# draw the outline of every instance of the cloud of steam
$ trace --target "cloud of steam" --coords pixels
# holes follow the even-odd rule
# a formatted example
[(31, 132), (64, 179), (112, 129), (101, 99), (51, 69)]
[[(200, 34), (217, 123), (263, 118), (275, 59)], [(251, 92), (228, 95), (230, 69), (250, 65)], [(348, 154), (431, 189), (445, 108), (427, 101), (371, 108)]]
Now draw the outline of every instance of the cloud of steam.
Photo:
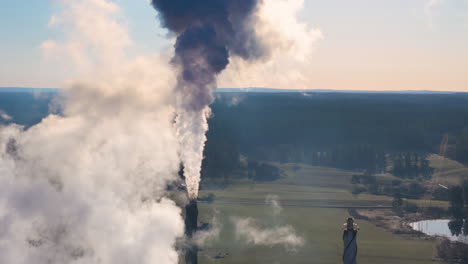
[(0, 263), (19, 264), (35, 263), (40, 264), (84, 263), (89, 264), (159, 263), (166, 264), (178, 262), (178, 255), (174, 248), (175, 239), (183, 235), (184, 225), (181, 215), (181, 209), (166, 197), (166, 184), (178, 179), (177, 173), (179, 168), (178, 142), (173, 125), (174, 113), (172, 98), (175, 77), (165, 58), (127, 58), (124, 49), (130, 43), (124, 25), (119, 22), (119, 7), (108, 0), (61, 0), (64, 8), (63, 13), (52, 18), (50, 24), (66, 32), (64, 41), (45, 41), (42, 46), (49, 56), (66, 60), (70, 58), (80, 67), (85, 66), (86, 72), (93, 73), (93, 78), (68, 82), (56, 103), (62, 111), (62, 115), (50, 115), (40, 123), (26, 130), (16, 124), (0, 128), (0, 234)]
[(180, 147), (180, 157), (184, 165), (184, 173), (187, 190), (190, 198), (193, 199), (198, 196), (199, 182), (200, 184), (201, 177), (200, 177), (204, 146), (206, 141), (206, 132), (208, 129), (208, 124), (207, 120), (211, 112), (210, 108), (207, 107), (200, 111), (178, 111), (176, 119), (177, 135), (179, 139)]
[[(242, 218), (234, 217), (230, 219), (234, 224), (237, 239), (246, 241), (248, 244), (269, 246), (282, 245), (288, 250), (294, 251), (299, 247), (303, 246), (305, 242), (303, 238), (298, 235), (293, 227), (289, 225), (276, 225), (272, 227), (267, 227), (261, 224), (258, 220), (251, 218)], [(279, 197), (275, 195), (268, 195), (266, 198), (265, 203), (271, 206), (274, 217), (279, 216), (282, 210), (279, 200)]]
[(196, 231), (193, 241), (199, 246), (204, 246), (208, 245), (218, 239), (222, 228), (222, 225), (219, 219), (219, 213), (217, 210), (210, 221), (210, 225), (208, 228), (204, 229), (200, 229)]
[(291, 88), (291, 84), (294, 84), (294, 89), (310, 89), (310, 73), (312, 54), (318, 41), (323, 38), (322, 32), (318, 29), (313, 28), (298, 19), (299, 12), (304, 8), (304, 0), (264, 0), (260, 6), (254, 28), (256, 35), (261, 39), (264, 46), (269, 51), (269, 55), (260, 60), (255, 61), (251, 60), (246, 61), (236, 57), (232, 58), (228, 67), (219, 77), (219, 83), (220, 87), (238, 88), (251, 87), (287, 88)]
[(213, 92), (216, 88), (216, 78), (227, 66), (232, 56), (248, 60), (260, 59), (268, 55), (269, 51), (264, 44), (260, 35), (254, 30), (257, 20), (258, 7), (261, 0), (153, 0), (152, 4), (159, 14), (161, 24), (177, 36), (173, 61), (180, 71), (177, 79), (176, 92), (176, 100), (178, 117), (176, 123), (181, 144), (181, 158), (184, 165), (184, 172), (190, 197), (195, 198), (198, 194), (198, 189), (204, 144), (206, 140), (205, 135), (208, 128), (207, 123), (207, 117), (210, 113), (209, 106), (214, 100)]
[[(81, 0), (77, 1), (69, 0), (58, 0), (57, 2), (63, 7), (63, 11), (51, 17), (48, 26), (52, 29), (58, 29), (66, 33), (62, 41), (52, 40), (47, 40), (42, 43), (40, 47), (44, 55), (51, 61), (68, 68), (73, 72), (81, 75), (80, 78), (87, 77), (95, 77), (96, 70), (110, 72), (114, 70), (118, 71), (121, 66), (122, 61), (126, 60), (125, 51), (132, 43), (127, 30), (126, 23), (121, 13), (120, 7), (116, 3), (105, 0)], [(71, 76), (75, 78), (78, 76)]]
[(275, 215), (279, 215), (282, 211), (282, 208), (280, 204), (279, 197), (280, 196), (274, 195), (268, 195), (265, 200), (265, 202), (266, 204), (271, 206), (273, 211), (274, 216)]
[(5, 121), (11, 121), (13, 118), (9, 115), (3, 110), (0, 109), (0, 118), (4, 120)]
[(233, 218), (232, 220), (235, 224), (236, 234), (237, 238), (241, 240), (245, 240), (247, 243), (255, 245), (264, 245), (268, 246), (283, 245), (289, 250), (293, 250), (296, 248), (304, 245), (304, 240), (299, 236), (295, 233), (294, 227), (288, 225), (269, 228), (263, 227), (260, 225), (258, 221), (251, 218)]

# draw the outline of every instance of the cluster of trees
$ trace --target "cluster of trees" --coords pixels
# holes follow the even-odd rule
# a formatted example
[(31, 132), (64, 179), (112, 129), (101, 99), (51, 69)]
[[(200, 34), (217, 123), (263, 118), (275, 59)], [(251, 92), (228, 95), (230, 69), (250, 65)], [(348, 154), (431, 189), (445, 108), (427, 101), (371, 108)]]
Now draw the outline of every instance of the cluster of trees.
[(466, 128), (462, 130), (462, 131), (458, 136), (456, 140), (455, 155), (453, 158), (465, 164), (468, 164), (468, 128)]
[[(468, 181), (464, 181), (462, 185), (452, 186), (448, 191), (448, 198), (450, 205), (449, 212), (452, 216), (452, 220), (447, 224), (453, 236), (459, 236), (461, 235), (468, 236)], [(455, 243), (443, 242), (438, 250), (438, 252), (441, 257), (450, 263), (468, 263), (468, 246), (460, 243)]]
[(448, 224), (448, 226), (450, 230), (452, 235), (457, 237), (461, 235), (466, 236), (468, 236), (468, 222), (466, 216), (465, 218), (457, 219), (452, 219)]
[(468, 264), (468, 245), (460, 242), (452, 242), (448, 240), (444, 240), (444, 241), (440, 243), (437, 247), (437, 253), (438, 257), (442, 259), (446, 262), (450, 264)]
[(452, 186), (448, 191), (448, 195), (450, 206), (449, 210), (451, 213), (454, 219), (458, 219), (467, 218), (468, 216), (468, 180), (466, 180), (461, 184), (463, 185)]
[[(461, 235), (468, 236), (468, 180), (462, 183), (462, 185), (452, 186), (447, 192), (448, 200), (450, 204), (449, 212), (452, 216), (452, 220), (447, 224), (453, 236), (459, 236)], [(450, 264), (460, 263), (464, 263), (468, 264), (468, 245), (463, 243), (446, 240), (441, 243), (437, 248), (438, 256)]]
[(416, 153), (405, 153), (401, 154), (385, 155), (381, 152), (373, 152), (372, 151), (363, 153), (375, 153), (374, 159), (366, 159), (369, 161), (366, 165), (373, 165), (373, 167), (367, 167), (364, 174), (358, 175), (353, 175), (351, 179), (351, 183), (354, 184), (353, 191), (354, 194), (365, 192), (377, 195), (382, 195), (393, 196), (396, 200), (405, 198), (412, 199), (419, 199), (427, 192), (426, 188), (421, 184), (416, 181), (407, 182), (403, 182), (400, 180), (394, 180), (390, 183), (386, 181), (378, 181), (376, 176), (372, 175), (377, 172), (386, 172), (387, 163), (385, 158), (390, 157), (393, 167), (391, 171), (395, 176), (404, 179), (419, 180), (430, 179), (434, 171), (434, 168), (430, 167), (427, 159), (427, 155)]
[[(278, 162), (294, 162), (366, 172), (373, 174), (386, 171), (391, 159), (395, 159), (393, 172), (399, 177), (413, 179), (431, 177), (433, 171), (422, 153), (437, 153), (443, 134), (449, 133), (449, 149), (454, 150), (456, 145), (457, 152), (447, 151), (451, 158), (468, 161), (468, 129), (463, 134), (464, 124), (468, 123), (468, 95), (460, 94), (452, 95), (346, 94), (334, 94), (320, 93), (310, 97), (305, 97), (298, 93), (284, 94), (252, 93), (241, 94), (231, 93), (218, 94), (216, 102), (212, 105), (214, 116), (209, 122), (208, 142), (219, 144), (235, 145), (240, 153), (254, 160)], [(390, 156), (390, 153), (412, 153)], [(237, 103), (232, 105), (232, 98), (238, 98)], [(217, 153), (206, 153), (212, 155)]]
[(371, 145), (365, 144), (359, 144), (357, 145), (345, 145), (337, 146), (328, 151), (320, 152), (313, 152), (311, 156), (311, 164), (318, 166), (325, 166), (351, 170), (356, 170), (365, 171), (370, 174), (381, 173), (386, 172), (387, 165), (386, 156), (384, 152)]
[(431, 179), (435, 168), (429, 167), (429, 162), (426, 155), (422, 155), (417, 153), (406, 153), (404, 154), (400, 154), (392, 155), (393, 167), (392, 174), (400, 178), (407, 179)]
[(248, 162), (248, 168), (247, 172), (248, 178), (256, 181), (273, 181), (279, 179), (281, 176), (281, 171), (275, 166), (273, 166), (269, 164), (261, 162), (257, 162), (253, 161), (255, 162)]
[[(447, 132), (450, 136), (449, 145), (455, 144), (455, 140), (468, 122), (468, 95), (462, 94), (433, 95), (369, 94), (335, 94), (319, 93), (305, 98), (300, 93), (282, 94), (252, 93), (243, 94), (227, 93), (218, 95), (216, 102), (212, 105), (214, 118), (210, 119), (210, 130), (208, 134), (208, 141), (225, 141), (237, 146), (242, 154), (257, 160), (288, 162), (312, 162), (323, 164), (322, 158), (326, 157), (328, 165), (352, 168), (359, 164), (357, 168), (367, 169), (366, 155), (349, 163), (348, 157), (353, 158), (358, 151), (356, 146), (366, 146), (372, 148), (377, 152), (390, 153), (403, 153), (407, 152), (428, 153), (437, 152), (442, 136)], [(241, 98), (236, 105), (229, 104), (235, 96)], [(327, 153), (325, 157), (316, 153)], [(339, 151), (337, 155), (331, 154)], [(332, 159), (327, 157), (336, 156)]]
[(407, 183), (401, 184), (394, 186), (390, 189), (388, 188), (384, 188), (385, 195), (410, 199), (419, 199), (423, 197), (427, 190), (424, 186), (419, 183), (415, 182), (410, 182), (412, 183)]
[(246, 178), (257, 181), (273, 181), (281, 177), (281, 172), (277, 167), (264, 162), (254, 161), (245, 156), (241, 155), (235, 145), (227, 144), (214, 144), (208, 141), (206, 145), (204, 153), (205, 157), (202, 164), (202, 179), (223, 179), (227, 182), (234, 177), (241, 178)]
[(379, 187), (376, 176), (367, 173), (359, 175), (353, 175), (351, 178), (351, 182), (354, 186), (353, 187), (352, 193), (355, 194), (359, 194), (364, 192), (368, 192), (372, 194), (379, 194)]
[(244, 169), (245, 163), (241, 158), (241, 154), (240, 154), (236, 145), (223, 142), (215, 143), (217, 142), (207, 141), (204, 152), (204, 158), (202, 162), (202, 178), (207, 179), (225, 179), (233, 177), (233, 172)]
[(432, 199), (436, 200), (447, 201), (449, 200), (449, 190), (440, 186), (438, 186), (432, 193)]
[(364, 174), (360, 175), (352, 175), (351, 182), (353, 184), (360, 184), (369, 185), (377, 183), (377, 179), (376, 176), (369, 174)]
[(385, 195), (394, 197), (394, 199), (403, 202), (402, 198), (413, 199), (420, 199), (427, 191), (425, 187), (419, 183), (414, 181), (405, 183), (399, 180), (394, 180), (390, 183), (386, 182), (378, 182), (377, 177), (369, 174), (363, 174), (361, 175), (353, 175), (351, 179), (351, 183), (354, 184), (353, 190), (353, 194), (358, 194), (363, 192), (367, 192), (371, 194), (378, 195)]

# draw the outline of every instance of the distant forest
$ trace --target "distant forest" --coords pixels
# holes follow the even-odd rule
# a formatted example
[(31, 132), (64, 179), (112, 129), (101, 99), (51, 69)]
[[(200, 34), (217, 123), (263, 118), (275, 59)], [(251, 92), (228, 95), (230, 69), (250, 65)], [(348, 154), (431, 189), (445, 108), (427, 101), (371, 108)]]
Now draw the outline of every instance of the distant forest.
[[(395, 94), (297, 93), (270, 94), (260, 93), (219, 93), (213, 107), (213, 117), (209, 120), (210, 126), (205, 154), (204, 171), (207, 177), (216, 177), (235, 168), (235, 157), (241, 156), (240, 163), (264, 161), (283, 162), (295, 162), (367, 172), (371, 174), (383, 172), (389, 170), (403, 178), (412, 178), (415, 173), (427, 178), (430, 172), (424, 159), (429, 154), (438, 152), (444, 135), (448, 135), (446, 156), (464, 163), (468, 163), (468, 94), (431, 94), (425, 95), (403, 94)], [(413, 158), (420, 168), (408, 164), (409, 157)], [(389, 169), (389, 165), (397, 166)]]
[[(448, 135), (447, 156), (463, 163), (468, 163), (468, 94), (373, 94), (321, 93), (218, 93), (216, 102), (212, 105), (213, 115), (209, 122), (210, 127), (203, 165), (203, 176), (209, 178), (224, 177), (242, 167), (249, 171), (248, 175), (258, 175), (259, 179), (265, 179), (259, 172), (266, 171), (270, 174), (276, 174), (262, 162), (294, 162), (347, 169), (372, 174), (388, 170), (388, 161), (397, 166), (390, 170), (404, 179), (414, 174), (424, 175), (429, 171), (423, 157), (431, 153), (437, 153), (444, 135)], [(12, 117), (12, 120), (0, 119), (3, 124), (14, 122), (28, 127), (37, 123), (48, 114), (50, 102), (55, 94), (47, 93), (36, 96), (30, 93), (2, 92), (0, 96), (0, 110)], [(405, 165), (412, 156), (419, 167)]]

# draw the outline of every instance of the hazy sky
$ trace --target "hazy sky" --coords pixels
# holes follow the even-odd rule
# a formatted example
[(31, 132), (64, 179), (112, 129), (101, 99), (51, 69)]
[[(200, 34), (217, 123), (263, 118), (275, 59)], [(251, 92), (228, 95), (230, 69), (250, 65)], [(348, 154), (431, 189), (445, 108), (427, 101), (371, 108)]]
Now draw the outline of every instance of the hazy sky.
[[(437, 90), (468, 91), (468, 0), (305, 0), (305, 6), (299, 17), (309, 26), (322, 32), (323, 37), (314, 43), (312, 58), (307, 68), (307, 88), (314, 89), (392, 90)], [(58, 87), (65, 77), (72, 75), (66, 68), (55, 66), (48, 62), (40, 48), (43, 42), (50, 39), (59, 40), (62, 36), (58, 30), (48, 25), (51, 17), (62, 8), (53, 0), (31, 0), (25, 1), (1, 0), (0, 47), (0, 86)], [(114, 0), (121, 6), (125, 23), (135, 44), (131, 53), (145, 54), (154, 53), (167, 49), (170, 43), (165, 36), (165, 31), (159, 28), (155, 12), (149, 5), (147, 0)], [(293, 80), (288, 87), (275, 88), (297, 88)]]

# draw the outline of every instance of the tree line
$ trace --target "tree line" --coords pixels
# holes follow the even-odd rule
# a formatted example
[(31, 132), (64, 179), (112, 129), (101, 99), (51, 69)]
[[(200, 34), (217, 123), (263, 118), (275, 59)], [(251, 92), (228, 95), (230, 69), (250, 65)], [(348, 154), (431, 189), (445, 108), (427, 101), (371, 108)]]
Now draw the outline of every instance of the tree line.
[[(443, 135), (449, 134), (447, 156), (468, 164), (468, 94), (436, 94), (422, 95), (400, 94), (375, 94), (317, 93), (312, 96), (304, 96), (300, 93), (282, 94), (254, 93), (220, 93), (212, 107), (214, 116), (208, 120), (210, 128), (207, 134), (208, 139), (203, 170), (206, 175), (222, 177), (238, 169), (239, 157), (243, 156), (252, 161), (295, 162), (373, 173), (384, 172), (389, 165), (385, 156), (401, 153), (437, 153)], [(55, 94), (37, 97), (29, 93), (0, 93), (1, 110), (11, 116), (13, 120), (0, 120), (2, 124), (14, 122), (28, 127), (37, 123), (50, 112), (49, 105)], [(394, 173), (402, 178), (427, 177), (429, 170), (421, 159), (417, 161), (402, 154), (401, 158), (396, 157), (397, 163)]]
[[(453, 219), (447, 224), (453, 236), (468, 236), (468, 180), (466, 180), (460, 185), (456, 185), (449, 188), (448, 193), (448, 199), (450, 204), (449, 211)], [(446, 262), (455, 264), (456, 263), (468, 263), (468, 245), (458, 242), (452, 242), (448, 240), (444, 240), (437, 248), (438, 256), (445, 260)]]

